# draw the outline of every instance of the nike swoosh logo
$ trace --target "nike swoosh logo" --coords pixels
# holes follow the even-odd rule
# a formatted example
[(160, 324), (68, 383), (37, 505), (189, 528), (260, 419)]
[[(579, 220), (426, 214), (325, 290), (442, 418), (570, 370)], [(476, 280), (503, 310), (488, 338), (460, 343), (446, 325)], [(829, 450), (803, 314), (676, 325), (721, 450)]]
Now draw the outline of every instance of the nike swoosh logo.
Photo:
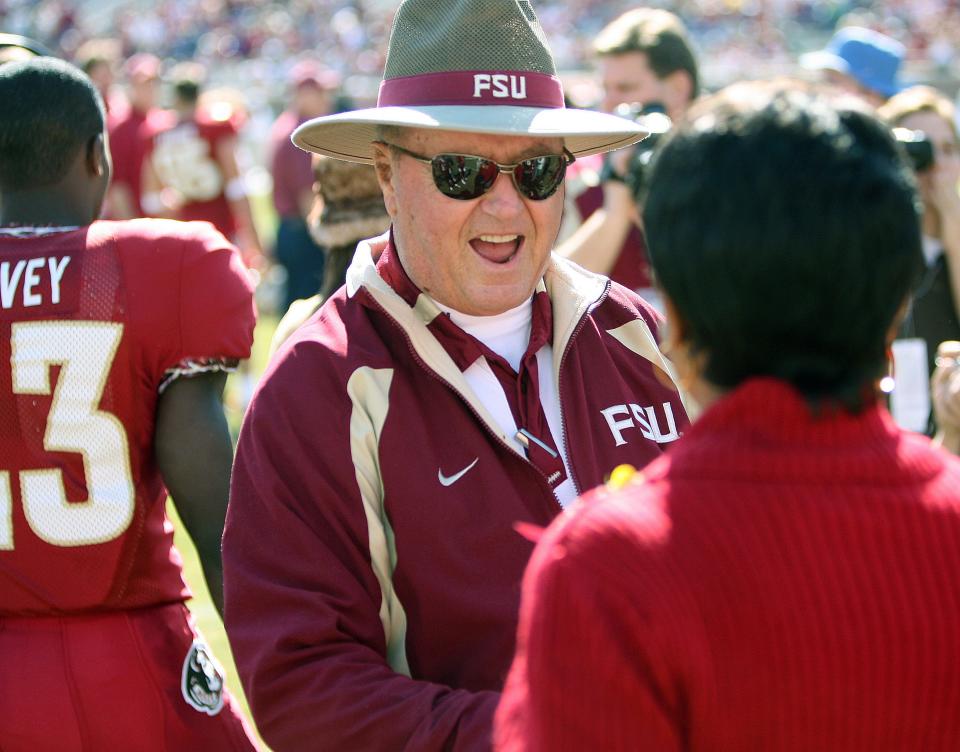
[(458, 472), (450, 476), (445, 476), (439, 468), (438, 471), (438, 479), (441, 485), (448, 487), (452, 485), (460, 479), (476, 465), (479, 459), (478, 457), (474, 461)]

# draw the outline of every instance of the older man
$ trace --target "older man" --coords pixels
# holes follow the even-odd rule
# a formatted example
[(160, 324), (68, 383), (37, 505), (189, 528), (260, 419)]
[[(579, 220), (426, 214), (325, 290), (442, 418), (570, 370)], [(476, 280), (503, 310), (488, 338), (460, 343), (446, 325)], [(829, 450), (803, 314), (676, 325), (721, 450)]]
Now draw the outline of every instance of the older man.
[(684, 408), (657, 346), (654, 314), (632, 293), (550, 254), (560, 224), (565, 166), (576, 156), (631, 143), (642, 135), (633, 123), (605, 114), (565, 109), (553, 62), (530, 4), (514, 0), (407, 0), (398, 10), (377, 108), (326, 116), (302, 125), (293, 140), (312, 151), (375, 164), (393, 228), (388, 235), (360, 245), (342, 288), (280, 349), (254, 398), (240, 439), (224, 546), (227, 589), (226, 623), (253, 712), (264, 737), (275, 750), (487, 749), (499, 691), (513, 651), (520, 577), (533, 546), (516, 526), (545, 525), (579, 492), (599, 483), (621, 462), (644, 465), (659, 455), (686, 427)]

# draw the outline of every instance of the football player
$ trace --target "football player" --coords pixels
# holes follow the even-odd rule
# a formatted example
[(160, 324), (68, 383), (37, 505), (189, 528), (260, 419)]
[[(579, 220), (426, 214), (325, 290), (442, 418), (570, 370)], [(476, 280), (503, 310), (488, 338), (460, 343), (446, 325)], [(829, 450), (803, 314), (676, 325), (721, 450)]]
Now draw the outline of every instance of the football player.
[(183, 220), (208, 220), (227, 237), (237, 242), (248, 261), (260, 258), (261, 248), (253, 222), (244, 181), (236, 157), (238, 126), (236, 108), (227, 101), (201, 107), (202, 67), (195, 63), (181, 63), (171, 73), (174, 93), (173, 122), (153, 135), (143, 173), (143, 194), (141, 203), (148, 216), (167, 216)]
[(221, 606), (219, 542), (227, 499), (231, 444), (220, 401), (226, 373), (250, 353), (254, 321), (251, 284), (236, 249), (208, 224), (163, 220), (97, 221), (111, 172), (102, 99), (86, 76), (75, 67), (50, 57), (0, 66), (0, 100), (17, 104), (0, 109), (0, 666), (0, 747), (6, 752), (49, 750), (251, 750), (250, 734), (224, 690), (222, 672), (193, 627), (184, 602), (189, 596), (164, 508), (168, 489), (196, 545), (214, 601)]

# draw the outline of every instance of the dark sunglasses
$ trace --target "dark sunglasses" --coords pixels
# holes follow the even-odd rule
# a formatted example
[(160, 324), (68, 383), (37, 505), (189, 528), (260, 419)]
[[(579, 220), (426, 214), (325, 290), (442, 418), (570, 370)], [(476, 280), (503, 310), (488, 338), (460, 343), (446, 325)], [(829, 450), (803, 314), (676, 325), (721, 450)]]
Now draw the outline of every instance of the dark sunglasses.
[(555, 193), (563, 180), (567, 166), (575, 161), (574, 155), (565, 149), (563, 155), (543, 155), (511, 164), (502, 164), (480, 156), (451, 153), (439, 154), (432, 158), (419, 155), (397, 145), (379, 142), (418, 161), (431, 165), (434, 183), (439, 191), (446, 196), (459, 200), (470, 200), (478, 198), (490, 190), (501, 172), (510, 174), (515, 185), (520, 194), (532, 200), (540, 201), (548, 198)]

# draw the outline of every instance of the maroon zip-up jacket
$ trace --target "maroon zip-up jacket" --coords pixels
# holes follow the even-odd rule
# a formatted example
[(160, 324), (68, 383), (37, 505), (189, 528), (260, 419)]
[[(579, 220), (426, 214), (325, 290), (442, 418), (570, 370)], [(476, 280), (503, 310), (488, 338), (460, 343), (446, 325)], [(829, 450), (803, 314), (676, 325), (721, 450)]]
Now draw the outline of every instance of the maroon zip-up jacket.
[[(423, 297), (411, 308), (377, 273), (374, 264), (385, 239), (360, 245), (343, 288), (285, 343), (269, 367), (250, 406), (240, 438), (224, 540), (226, 626), (251, 708), (263, 737), (276, 750), (484, 750), (490, 748), (493, 713), (513, 654), (522, 574), (533, 544), (516, 530), (519, 522), (545, 527), (561, 509), (543, 474), (514, 449), (426, 324), (437, 310)], [(554, 258), (544, 279), (553, 308), (555, 369), (568, 457), (579, 491), (598, 485), (620, 463), (643, 466), (658, 456), (688, 425), (684, 408), (655, 339), (656, 316), (637, 296), (568, 262)]]

